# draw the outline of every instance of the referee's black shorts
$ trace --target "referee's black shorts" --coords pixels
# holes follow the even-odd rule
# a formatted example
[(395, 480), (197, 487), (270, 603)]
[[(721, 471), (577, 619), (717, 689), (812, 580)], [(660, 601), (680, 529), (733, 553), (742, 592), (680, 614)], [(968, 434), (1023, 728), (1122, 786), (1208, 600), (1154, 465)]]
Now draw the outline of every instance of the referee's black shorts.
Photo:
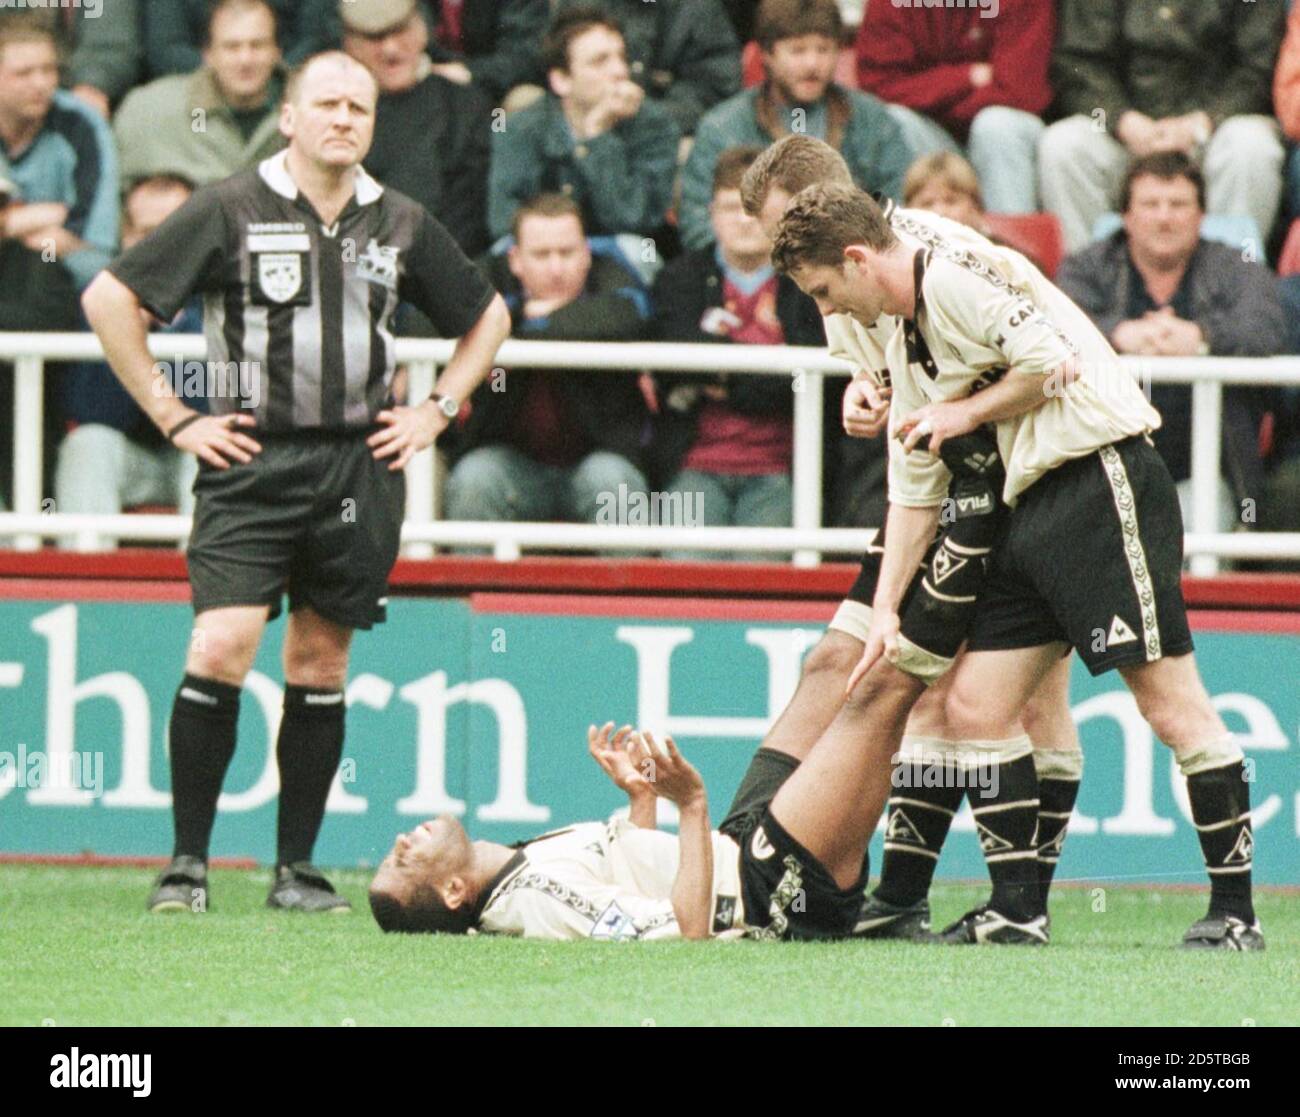
[(1160, 455), (1144, 437), (1134, 436), (1052, 469), (1025, 491), (1009, 518), (978, 604), (968, 644), (969, 651), (1016, 649), (1063, 641), (1073, 646), (1092, 674), (1191, 652), (1193, 647), (1181, 585), (1183, 526), (1175, 485)]
[(271, 620), (280, 614), (283, 593), (288, 590), (290, 611), (307, 605), (327, 619), (345, 627), (367, 629), (386, 619), (387, 581), (398, 552), (405, 505), (405, 474), (388, 470), (391, 459), (375, 460), (365, 441), (369, 431), (335, 433), (310, 431), (282, 435), (256, 434), (264, 449), (251, 462), (220, 470), (201, 462), (194, 488), (196, 506), (187, 556), (194, 612), (237, 605), (268, 605)]

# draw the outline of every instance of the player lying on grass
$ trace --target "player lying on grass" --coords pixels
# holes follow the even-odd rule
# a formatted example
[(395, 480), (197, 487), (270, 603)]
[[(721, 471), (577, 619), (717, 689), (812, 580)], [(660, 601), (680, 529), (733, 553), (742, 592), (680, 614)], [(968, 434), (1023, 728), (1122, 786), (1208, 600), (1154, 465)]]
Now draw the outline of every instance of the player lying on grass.
[[(887, 770), (887, 757), (867, 757), (852, 749), (836, 760), (823, 749), (787, 781), (772, 802), (753, 803), (711, 831), (704, 782), (669, 737), (661, 744), (651, 735), (607, 725), (587, 731), (591, 755), (629, 799), (629, 817), (580, 823), (513, 846), (470, 839), (458, 820), (446, 815), (398, 836), (369, 887), (369, 900), (377, 923), (387, 932), (494, 933), (542, 939), (700, 939), (718, 935), (767, 939), (826, 939), (848, 937), (861, 908), (866, 847), (884, 802), (883, 792), (868, 794), (864, 772)], [(655, 829), (656, 797), (676, 803), (680, 818), (677, 836)], [(872, 681), (908, 679), (886, 663)], [(917, 692), (908, 687), (901, 718)], [(824, 768), (811, 763), (820, 754)]]
[[(611, 740), (612, 724), (588, 730), (591, 754), (631, 800), (630, 821), (588, 822), (543, 836), (516, 849), (495, 843), (473, 842), (451, 816), (428, 822), (398, 837), (369, 888), (372, 911), (383, 930), (463, 933), (472, 929), (542, 938), (700, 938), (734, 931), (758, 938), (834, 938), (850, 936), (859, 922), (867, 873), (867, 845), (889, 794), (891, 755), (899, 746), (906, 717), (927, 684), (950, 668), (969, 624), (985, 564), (1006, 511), (996, 496), (1003, 482), (999, 455), (989, 436), (975, 432), (949, 441), (943, 450), (969, 506), (931, 550), (928, 562), (901, 606), (896, 654), (870, 667), (848, 701), (856, 717), (871, 709), (871, 732), (826, 733), (803, 764), (768, 795), (744, 785), (719, 830), (711, 832), (704, 786), (669, 738), (661, 749), (651, 735), (622, 730)], [(655, 830), (654, 796), (674, 801), (682, 814), (678, 839)]]

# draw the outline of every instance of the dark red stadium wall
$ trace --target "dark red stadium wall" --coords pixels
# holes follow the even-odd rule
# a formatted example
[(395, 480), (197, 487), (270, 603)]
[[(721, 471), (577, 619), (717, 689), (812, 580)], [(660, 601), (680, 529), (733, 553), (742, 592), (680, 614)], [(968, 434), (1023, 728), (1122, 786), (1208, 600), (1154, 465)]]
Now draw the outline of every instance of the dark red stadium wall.
[[(638, 597), (643, 612), (647, 597), (676, 602), (672, 616), (719, 616), (742, 600), (748, 613), (759, 602), (835, 604), (850, 587), (858, 569), (855, 564), (833, 563), (810, 569), (765, 564), (677, 563), (652, 560), (620, 561), (591, 558), (528, 558), (508, 564), (485, 558), (443, 557), (424, 561), (399, 560), (391, 579), (393, 593), (405, 596), (469, 596), (482, 593), (574, 598)], [(171, 601), (188, 599), (184, 557), (169, 550), (123, 550), (106, 554), (82, 555), (53, 551), (26, 553), (0, 551), (0, 598)], [(1230, 574), (1212, 578), (1184, 577), (1184, 590), (1189, 606), (1226, 625), (1232, 612), (1300, 614), (1300, 575)], [(833, 610), (790, 611), (790, 620), (828, 620)], [(687, 608), (707, 608), (706, 614), (681, 612)], [(607, 614), (616, 607), (609, 603), (600, 611)], [(1258, 617), (1248, 623), (1259, 631)]]

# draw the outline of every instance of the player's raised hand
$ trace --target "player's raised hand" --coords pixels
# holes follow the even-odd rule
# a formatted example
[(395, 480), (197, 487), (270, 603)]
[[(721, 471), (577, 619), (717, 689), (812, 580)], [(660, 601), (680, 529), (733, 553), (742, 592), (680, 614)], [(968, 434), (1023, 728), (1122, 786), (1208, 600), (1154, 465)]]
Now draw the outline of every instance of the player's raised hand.
[(845, 432), (854, 437), (875, 437), (887, 425), (889, 412), (889, 401), (893, 389), (879, 387), (866, 377), (851, 380), (845, 390), (842, 402), (842, 421)]
[(615, 724), (611, 721), (598, 728), (594, 725), (589, 726), (587, 735), (590, 755), (616, 786), (632, 797), (639, 795), (653, 795), (654, 791), (645, 775), (636, 767), (628, 750), (628, 746), (632, 733), (632, 727), (626, 724), (611, 736)]
[(380, 411), (375, 420), (385, 428), (376, 432), (367, 439), (367, 445), (371, 447), (376, 461), (391, 457), (395, 459), (389, 466), (391, 472), (401, 471), (416, 454), (432, 445), (438, 435), (447, 427), (449, 420), (439, 411), (431, 407), (422, 405), (417, 407), (399, 406)]
[(646, 777), (656, 794), (673, 802), (680, 808), (687, 808), (701, 804), (705, 799), (705, 788), (699, 773), (681, 754), (672, 738), (666, 736), (661, 744), (648, 730), (633, 734), (630, 754), (639, 771)]
[(872, 618), (862, 657), (850, 675), (845, 688), (845, 697), (849, 696), (858, 683), (883, 656), (892, 661), (897, 655), (897, 644), (900, 622), (897, 614), (873, 607)]
[(227, 470), (232, 462), (247, 463), (263, 448), (257, 441), (238, 428), (253, 428), (257, 423), (252, 415), (237, 412), (221, 416), (202, 415), (184, 420), (169, 436), (170, 440), (178, 449), (193, 454), (218, 469)]

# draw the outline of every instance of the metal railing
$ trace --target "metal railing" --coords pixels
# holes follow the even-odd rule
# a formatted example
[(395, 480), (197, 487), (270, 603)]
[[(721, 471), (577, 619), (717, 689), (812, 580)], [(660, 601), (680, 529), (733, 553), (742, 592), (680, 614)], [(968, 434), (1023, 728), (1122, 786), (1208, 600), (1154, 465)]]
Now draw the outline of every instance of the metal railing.
[[(793, 526), (787, 529), (438, 521), (435, 506), (437, 460), (431, 450), (417, 455), (407, 467), (407, 513), (403, 533), (404, 553), (425, 558), (438, 546), (490, 546), (499, 559), (514, 559), (527, 547), (584, 550), (739, 550), (793, 555), (795, 566), (815, 566), (823, 554), (863, 550), (874, 530), (821, 528), (823, 375), (850, 373), (851, 367), (816, 348), (651, 343), (507, 342), (501, 347), (496, 362), (500, 367), (565, 368), (577, 373), (636, 370), (778, 375), (790, 378), (793, 395)], [(1222, 390), (1225, 385), (1300, 385), (1300, 358), (1198, 358), (1121, 359), (1121, 364), (1145, 382), (1192, 385), (1192, 516), (1186, 543), (1193, 573), (1213, 574), (1219, 558), (1300, 559), (1300, 533), (1218, 533)], [(36, 550), (42, 538), (76, 537), (87, 532), (136, 540), (183, 542), (190, 528), (187, 516), (84, 516), (41, 511), (43, 388), (46, 360), (102, 360), (103, 352), (95, 334), (0, 333), (0, 361), (14, 363), (14, 511), (0, 514), (0, 537), (13, 536), (17, 549)], [(399, 338), (396, 359), (408, 367), (410, 400), (424, 400), (432, 389), (438, 367), (450, 359), (454, 341)], [(203, 360), (207, 353), (203, 336), (152, 334), (149, 346), (157, 359)]]

